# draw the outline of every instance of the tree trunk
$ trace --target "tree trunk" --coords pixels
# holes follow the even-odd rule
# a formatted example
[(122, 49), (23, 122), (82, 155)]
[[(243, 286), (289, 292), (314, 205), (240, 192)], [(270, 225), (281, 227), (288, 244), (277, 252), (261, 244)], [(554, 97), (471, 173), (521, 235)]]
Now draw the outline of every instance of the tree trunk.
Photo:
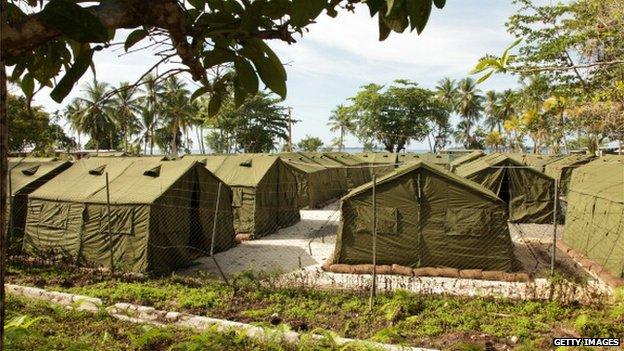
[(153, 124), (150, 128), (150, 133), (149, 131), (150, 137), (149, 135), (150, 151), (150, 155), (153, 155), (154, 137), (154, 135)]
[(127, 153), (128, 151), (128, 138), (127, 129), (128, 128), (124, 127), (124, 153)]
[(171, 152), (173, 157), (176, 157), (177, 155), (177, 147), (178, 149), (177, 140), (177, 126), (174, 125), (172, 135), (173, 139), (172, 140), (172, 148)]
[[(4, 350), (4, 335), (5, 313), (5, 291), (4, 284), (5, 280), (6, 244), (7, 204), (8, 176), (7, 178), (8, 164), (7, 158), (8, 150), (8, 136), (9, 128), (6, 108), (7, 94), (7, 81), (5, 63), (1, 58), (0, 65), (0, 350)], [(1, 18), (0, 23), (4, 24), (7, 20), (7, 2), (4, 0), (0, 0), (0, 12)], [(2, 49), (2, 44), (0, 44), (0, 52)]]
[(343, 151), (344, 143), (344, 136), (345, 134), (344, 127), (341, 127), (340, 130), (340, 138), (339, 151), (341, 152)]
[(148, 146), (147, 133), (144, 137), (144, 155), (147, 155), (147, 144)]

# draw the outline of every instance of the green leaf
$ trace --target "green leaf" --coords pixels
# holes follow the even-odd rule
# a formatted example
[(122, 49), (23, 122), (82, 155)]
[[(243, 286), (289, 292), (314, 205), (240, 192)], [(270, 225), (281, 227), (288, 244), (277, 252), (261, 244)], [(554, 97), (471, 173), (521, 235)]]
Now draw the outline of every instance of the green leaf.
[(129, 48), (130, 48), (137, 43), (143, 39), (148, 35), (148, 31), (144, 29), (137, 29), (130, 33), (126, 39), (124, 46), (125, 51), (127, 52)]
[(205, 7), (205, 1), (203, 0), (189, 0), (187, 1), (191, 4), (190, 5), (197, 9), (203, 10)]
[(210, 86), (201, 86), (201, 87), (194, 91), (190, 98), (190, 100), (191, 102), (200, 97), (204, 95), (212, 90), (212, 87)]
[(478, 79), (476, 83), (479, 84), (480, 84), (490, 78), (494, 72), (494, 70), (491, 70), (484, 75)]
[(64, 77), (59, 81), (50, 94), (53, 100), (59, 103), (61, 103), (65, 97), (69, 94), (75, 83), (79, 80), (89, 67), (92, 61), (93, 51), (89, 48), (83, 48), (79, 53), (75, 60), (74, 64), (68, 69)]
[(34, 92), (34, 80), (31, 74), (30, 73), (26, 73), (22, 79), (21, 82), (21, 88), (25, 96), (28, 98), (32, 97), (32, 96)]
[(424, 29), (429, 19), (432, 8), (432, 4), (430, 0), (408, 0), (407, 5), (407, 9), (410, 21), (411, 30), (416, 29), (419, 35)]
[(258, 86), (259, 82), (255, 71), (252, 65), (246, 59), (242, 58), (237, 58), (235, 61), (235, 67), (238, 80), (242, 87), (248, 92), (255, 95), (258, 91)]
[(261, 79), (268, 88), (285, 99), (287, 90), (286, 85), (286, 72), (283, 66), (277, 57), (273, 52), (266, 44), (259, 40), (249, 40), (240, 52), (241, 54), (252, 61)]
[(246, 90), (242, 88), (240, 83), (235, 79), (234, 92), (234, 97), (235, 105), (236, 107), (240, 107), (244, 102), (248, 94)]
[(203, 59), (204, 67), (207, 69), (214, 66), (228, 62), (233, 62), (236, 58), (236, 54), (232, 51), (224, 49), (215, 48), (215, 49), (204, 54), (204, 61)]
[(292, 25), (298, 27), (304, 26), (317, 17), (321, 13), (324, 8), (325, 4), (325, 0), (292, 0), (292, 6), (290, 16)]
[(369, 9), (370, 16), (372, 17), (379, 12), (381, 8), (385, 5), (385, 0), (367, 0), (366, 3)]
[(446, 0), (433, 0), (433, 2), (437, 8), (441, 9), (445, 6), (446, 2)]
[(42, 21), (48, 25), (58, 30), (66, 36), (81, 43), (98, 42), (104, 42), (108, 41), (109, 34), (106, 28), (94, 14), (73, 2), (66, 0), (55, 0), (49, 2), (37, 16)]
[(386, 24), (381, 13), (380, 13), (378, 17), (379, 31), (379, 41), (384, 41), (389, 35), (391, 31), (391, 30)]
[(221, 94), (214, 94), (210, 100), (208, 106), (208, 112), (209, 116), (213, 116), (217, 114), (219, 111), (221, 107), (223, 98)]

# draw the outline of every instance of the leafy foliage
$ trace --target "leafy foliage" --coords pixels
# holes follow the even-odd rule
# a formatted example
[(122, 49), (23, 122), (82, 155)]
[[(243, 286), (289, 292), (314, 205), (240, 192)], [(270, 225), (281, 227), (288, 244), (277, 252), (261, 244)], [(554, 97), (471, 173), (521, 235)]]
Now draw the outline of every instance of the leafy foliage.
[[(9, 4), (9, 24), (11, 30), (6, 42), (6, 50), (3, 54), (9, 67), (14, 66), (12, 80), (22, 82), (22, 89), (29, 100), (37, 89), (36, 85), (52, 87), (52, 99), (61, 102), (92, 63), (93, 53), (109, 46), (118, 28), (135, 29), (125, 38), (124, 49), (128, 51), (147, 38), (154, 41), (167, 43), (171, 46), (159, 53), (166, 59), (178, 54), (194, 80), (203, 85), (192, 94), (192, 99), (207, 93), (211, 94), (211, 115), (218, 111), (231, 89), (237, 106), (258, 92), (260, 83), (284, 99), (286, 95), (286, 72), (280, 60), (264, 40), (277, 39), (290, 43), (294, 42), (293, 33), (303, 34), (307, 26), (315, 21), (323, 11), (334, 18), (342, 7), (351, 12), (359, 1), (328, 0), (240, 1), (191, 0), (188, 7), (173, 0), (159, 0), (155, 2), (140, 0), (129, 0), (120, 6), (110, 7), (111, 0), (100, 0), (89, 6), (67, 0), (18, 2), (11, 0)], [(434, 7), (443, 8), (445, 0), (412, 0), (406, 1), (376, 0), (365, 2), (371, 15), (378, 17), (380, 41), (386, 39), (392, 31), (402, 33), (409, 26), (411, 31), (422, 32)], [(19, 29), (29, 26), (37, 29), (26, 34)], [(214, 69), (214, 76), (206, 73)], [(37, 13), (37, 5), (43, 5)], [(54, 79), (62, 74), (61, 80)]]
[(297, 148), (303, 151), (312, 152), (316, 152), (320, 150), (323, 145), (323, 141), (320, 138), (311, 136), (310, 135), (306, 135), (306, 137), (300, 140), (298, 144), (297, 143)]

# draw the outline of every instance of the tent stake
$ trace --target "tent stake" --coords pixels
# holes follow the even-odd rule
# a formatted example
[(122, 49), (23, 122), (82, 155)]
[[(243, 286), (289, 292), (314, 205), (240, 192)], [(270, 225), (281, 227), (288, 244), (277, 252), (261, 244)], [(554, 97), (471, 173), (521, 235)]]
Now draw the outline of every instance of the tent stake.
[(217, 261), (214, 255), (214, 248), (216, 232), (217, 228), (218, 212), (220, 201), (220, 197), (222, 185), (222, 182), (219, 182), (217, 193), (214, 216), (213, 221), (213, 227), (211, 239), (210, 255), (214, 262), (219, 272), (225, 283), (229, 286), (229, 283), (225, 275)]
[(109, 236), (110, 260), (110, 269), (112, 276), (115, 273), (114, 268), (114, 246), (112, 233), (111, 226), (111, 217), (110, 200), (109, 177), (108, 172), (105, 172), (106, 189), (107, 211), (107, 228)]
[(555, 196), (554, 199), (553, 222), (553, 236), (551, 264), (551, 275), (554, 275), (555, 269), (556, 256), (557, 244), (557, 222), (558, 200), (558, 181), (559, 180), (555, 179), (554, 186), (554, 192)]
[(373, 213), (372, 236), (372, 282), (370, 294), (369, 305), (370, 310), (372, 310), (374, 302), (374, 298), (376, 294), (376, 277), (377, 273), (376, 266), (376, 248), (377, 226), (377, 222), (376, 189), (376, 176), (374, 173), (371, 180), (373, 185), (372, 190), (372, 205)]

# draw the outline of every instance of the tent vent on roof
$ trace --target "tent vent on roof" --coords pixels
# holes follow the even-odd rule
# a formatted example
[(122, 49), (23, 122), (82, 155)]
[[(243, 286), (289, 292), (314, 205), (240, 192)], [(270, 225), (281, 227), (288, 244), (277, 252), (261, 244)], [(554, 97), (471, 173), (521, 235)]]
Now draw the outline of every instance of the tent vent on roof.
[(22, 170), (22, 172), (24, 175), (31, 176), (35, 174), (39, 168), (39, 165), (38, 165)]
[(106, 167), (106, 165), (102, 165), (102, 166), (97, 167), (93, 169), (89, 170), (89, 174), (94, 175), (102, 175)]
[(154, 177), (158, 177), (160, 174), (161, 166), (159, 165), (146, 171), (143, 174), (147, 176)]
[(253, 160), (250, 159), (246, 160), (240, 163), (240, 166), (247, 167), (252, 167), (252, 161)]

